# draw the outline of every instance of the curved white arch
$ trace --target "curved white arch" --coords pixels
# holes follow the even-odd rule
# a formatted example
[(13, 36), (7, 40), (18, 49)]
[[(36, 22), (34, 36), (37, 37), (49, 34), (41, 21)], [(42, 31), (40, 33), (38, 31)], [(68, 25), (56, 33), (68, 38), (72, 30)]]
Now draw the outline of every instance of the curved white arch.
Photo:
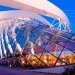
[(2, 52), (1, 43), (1, 39), (0, 41), (0, 58), (2, 58)]
[(56, 6), (50, 2), (46, 0), (1, 0), (3, 1), (0, 0), (0, 4), (5, 5), (12, 7), (14, 7), (20, 9), (26, 10), (32, 12), (33, 12), (44, 15), (52, 17), (61, 21), (68, 29), (69, 32), (70, 30), (69, 23), (70, 25), (70, 23), (67, 17), (63, 11)]
[(4, 11), (0, 12), (0, 19), (8, 18), (13, 17), (19, 16), (20, 18), (20, 16), (25, 17), (33, 18), (38, 20), (42, 22), (47, 25), (50, 25), (51, 27), (51, 25), (46, 19), (39, 15), (35, 13), (30, 12), (21, 10), (14, 10), (10, 11)]
[[(3, 33), (0, 35), (2, 36), (1, 41), (1, 45), (3, 46), (3, 50), (6, 57), (6, 51), (4, 41), (3, 37)], [(2, 53), (2, 55), (3, 55), (3, 54)]]

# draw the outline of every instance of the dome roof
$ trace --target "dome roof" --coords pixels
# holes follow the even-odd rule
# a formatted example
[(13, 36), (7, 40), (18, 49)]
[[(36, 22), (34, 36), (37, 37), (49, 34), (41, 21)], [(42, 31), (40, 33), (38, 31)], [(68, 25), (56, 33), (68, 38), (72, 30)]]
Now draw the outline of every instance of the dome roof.
[[(15, 27), (15, 23), (13, 26), (13, 22), (10, 28), (10, 26), (9, 26), (7, 31), (4, 31), (3, 33), (3, 37), (2, 37), (4, 44), (3, 44), (1, 39), (1, 48), (3, 51), (4, 52), (4, 49), (3, 49), (5, 45), (6, 53), (7, 57), (9, 54), (10, 53), (12, 53), (12, 55), (19, 53), (22, 55), (22, 54), (25, 55), (26, 61), (24, 62), (28, 62), (31, 66), (40, 68), (41, 67), (51, 67), (55, 66), (71, 64), (75, 63), (74, 59), (75, 57), (74, 58), (75, 54), (75, 47), (74, 49), (75, 43), (75, 35), (72, 34), (72, 33), (64, 31), (60, 31), (60, 30), (54, 28), (50, 28), (50, 26), (46, 25), (44, 25), (44, 24), (40, 22), (39, 24), (35, 24), (37, 23), (31, 19), (30, 21), (27, 21), (23, 24), (17, 24), (19, 25)], [(12, 52), (10, 51), (13, 50)], [(38, 61), (40, 62), (39, 64)], [(7, 40), (8, 38), (8, 42)], [(2, 54), (4, 55), (4, 53)], [(37, 62), (38, 64), (37, 66)], [(20, 59), (21, 61), (21, 58)]]

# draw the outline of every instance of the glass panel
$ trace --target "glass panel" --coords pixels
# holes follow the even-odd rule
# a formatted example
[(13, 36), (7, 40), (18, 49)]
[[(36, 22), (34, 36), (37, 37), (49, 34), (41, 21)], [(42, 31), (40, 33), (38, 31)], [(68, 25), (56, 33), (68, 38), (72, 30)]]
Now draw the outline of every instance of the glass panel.
[(71, 39), (74, 41), (75, 41), (75, 37), (74, 35)]
[(30, 30), (31, 33), (33, 30), (37, 28), (36, 26), (32, 26)]
[(68, 39), (58, 36), (56, 39), (56, 43), (62, 46), (65, 46), (68, 40)]
[(20, 41), (19, 42), (21, 46), (22, 48), (26, 40), (24, 39), (26, 38), (20, 37)]
[(75, 42), (71, 41), (70, 41), (66, 44), (66, 48), (67, 48), (73, 51), (74, 53), (75, 51)]
[[(40, 48), (40, 47), (37, 46), (35, 44), (33, 50), (34, 50), (34, 54), (31, 54), (31, 51), (29, 49), (27, 50), (28, 51), (28, 54), (26, 55), (27, 60), (35, 67), (41, 67), (42, 68), (42, 67), (45, 67), (47, 65), (45, 64), (46, 62), (43, 62), (47, 60), (46, 57), (48, 57), (46, 55), (45, 56), (41, 54), (43, 53), (43, 49)], [(25, 51), (25, 54), (26, 54), (26, 51)], [(34, 55), (35, 54), (35, 55)]]
[(12, 44), (13, 42), (13, 40), (10, 36), (9, 43)]
[[(52, 56), (50, 53), (46, 52), (46, 50), (42, 50), (39, 46), (37, 49), (39, 49), (37, 51), (39, 50), (40, 51), (40, 53), (35, 54), (40, 59), (37, 64), (38, 67), (45, 67), (45, 66), (51, 67), (51, 66), (54, 66), (55, 63), (57, 59), (56, 57)], [(36, 50), (35, 50), (36, 51)], [(40, 61), (41, 60), (41, 61)]]
[(22, 36), (24, 36), (24, 30), (22, 29), (16, 28), (15, 31), (16, 34)]
[(33, 67), (38, 67), (38, 65), (37, 65), (39, 61), (39, 59), (33, 55), (31, 54), (27, 54), (29, 55), (26, 55), (27, 60), (31, 63), (32, 66), (33, 64)]
[(16, 28), (15, 31), (16, 35), (18, 33), (19, 29), (20, 28)]
[(55, 66), (67, 65), (66, 64), (66, 63), (62, 61), (59, 59), (58, 59)]
[(13, 41), (11, 45), (13, 50), (14, 51), (15, 51), (16, 45), (14, 41)]
[[(47, 56), (43, 54), (47, 54), (44, 52), (44, 50), (39, 47), (38, 46), (34, 45), (33, 51), (34, 50), (34, 54), (31, 54), (30, 50), (27, 50), (28, 51), (28, 54), (26, 56), (28, 61), (30, 62), (34, 67), (39, 67), (39, 68), (45, 67), (47, 63)], [(44, 53), (43, 52), (44, 52)], [(35, 54), (35, 55), (34, 55)]]
[(42, 37), (39, 37), (36, 42), (36, 45), (40, 46), (41, 48), (45, 48), (47, 45), (49, 41), (46, 39)]
[[(29, 66), (28, 62), (24, 59), (26, 58), (21, 56), (17, 58), (22, 67), (26, 67), (28, 64)], [(17, 62), (18, 63), (14, 62), (16, 63), (14, 64), (18, 66), (17, 64), (19, 63)], [(16, 61), (17, 61), (17, 60), (16, 59)]]
[(38, 35), (31, 33), (29, 37), (29, 40), (34, 43), (35, 43), (36, 39), (37, 41)]
[(74, 53), (71, 51), (65, 48), (64, 49), (60, 56), (60, 59), (64, 62), (68, 64), (70, 64), (74, 63), (75, 60), (73, 59)]
[(24, 31), (24, 35), (23, 35), (25, 38), (26, 39), (30, 38), (29, 37), (29, 35), (30, 33), (28, 29), (27, 29)]
[(21, 24), (20, 29), (25, 30), (26, 28), (25, 24)]
[[(46, 66), (50, 67), (54, 66), (55, 62), (56, 62), (57, 58), (47, 52), (45, 52), (41, 55), (39, 54), (38, 56), (40, 59), (37, 65), (40, 67), (46, 67)], [(40, 62), (40, 60), (41, 60), (41, 61)]]
[(21, 37), (17, 35), (16, 38), (17, 42), (19, 42), (20, 38)]
[(39, 29), (35, 29), (35, 30), (31, 32), (39, 36), (42, 32), (43, 31)]
[(45, 49), (46, 51), (47, 49), (47, 52), (51, 53), (52, 51), (52, 42), (49, 42)]
[(43, 37), (46, 39), (50, 41), (52, 39), (53, 35), (52, 33), (45, 32), (42, 34), (42, 38)]
[(48, 42), (50, 43), (46, 46), (46, 50), (50, 53), (57, 57), (59, 57), (59, 55), (61, 52), (63, 48), (63, 47), (60, 46), (54, 43)]
[(38, 67), (46, 67), (46, 64), (48, 67), (48, 62), (47, 57), (48, 53), (43, 49), (37, 46), (33, 49), (38, 53), (35, 53), (36, 56), (40, 59), (37, 64)]
[(68, 32), (61, 32), (60, 36), (62, 36), (69, 39), (71, 38), (72, 34), (71, 34)]
[(45, 51), (43, 49), (36, 45), (35, 44), (34, 49), (35, 54), (37, 54), (41, 53), (41, 54)]
[(28, 50), (26, 50), (23, 46), (22, 51), (23, 49), (23, 55), (25, 55), (29, 54)]
[(18, 33), (17, 34), (17, 35), (24, 36), (24, 31), (20, 29)]
[(32, 32), (38, 35), (41, 34), (43, 29), (46, 29), (50, 27), (45, 25), (44, 25), (40, 25), (36, 27)]
[(24, 48), (28, 51), (30, 51), (29, 46), (30, 48), (30, 43), (29, 45), (27, 40), (24, 45)]
[(50, 67), (55, 65), (57, 58), (52, 55), (49, 54), (47, 57), (48, 61), (48, 64)]
[(50, 28), (50, 26), (46, 25), (40, 25), (36, 28), (39, 29)]
[(46, 31), (53, 33), (54, 34), (55, 34), (59, 31), (56, 29), (51, 28)]

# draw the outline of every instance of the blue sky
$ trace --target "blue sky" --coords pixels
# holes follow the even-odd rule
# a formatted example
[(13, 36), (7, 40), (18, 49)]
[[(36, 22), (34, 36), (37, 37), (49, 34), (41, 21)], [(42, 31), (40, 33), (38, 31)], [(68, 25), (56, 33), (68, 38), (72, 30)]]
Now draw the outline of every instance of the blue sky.
[(65, 12), (69, 19), (71, 24), (70, 25), (72, 32), (73, 33), (75, 33), (75, 0), (48, 0), (57, 6)]
[[(70, 25), (72, 32), (73, 33), (75, 33), (75, 0), (48, 0), (57, 6), (65, 12), (69, 19), (71, 24)], [(0, 11), (11, 10), (15, 10), (17, 9), (7, 7), (5, 6), (1, 6), (0, 4)]]

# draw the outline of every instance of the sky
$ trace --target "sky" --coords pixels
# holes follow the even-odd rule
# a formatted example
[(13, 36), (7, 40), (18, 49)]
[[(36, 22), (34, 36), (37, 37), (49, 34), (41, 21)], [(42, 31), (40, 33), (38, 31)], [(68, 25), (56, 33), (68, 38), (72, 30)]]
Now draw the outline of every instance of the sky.
[(75, 0), (48, 0), (57, 6), (65, 12), (70, 21), (70, 26), (73, 34), (74, 33), (75, 35)]
[[(72, 33), (74, 33), (75, 35), (75, 0), (47, 0), (49, 1), (56, 5), (58, 7), (65, 12), (65, 13), (69, 19), (70, 21), (70, 27), (72, 31)], [(0, 5), (0, 13), (1, 11), (12, 10), (17, 10), (14, 8), (8, 8), (10, 7)], [(48, 19), (48, 18), (47, 17), (47, 19)]]

